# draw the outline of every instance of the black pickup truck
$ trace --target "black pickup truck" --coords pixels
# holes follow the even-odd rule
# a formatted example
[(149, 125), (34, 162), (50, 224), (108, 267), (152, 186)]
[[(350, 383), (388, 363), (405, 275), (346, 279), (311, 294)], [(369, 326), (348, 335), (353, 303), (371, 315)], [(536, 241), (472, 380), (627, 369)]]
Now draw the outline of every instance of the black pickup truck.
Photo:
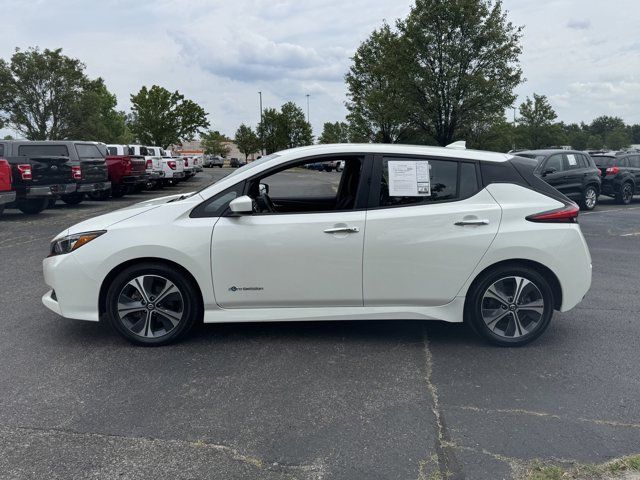
[[(103, 154), (94, 142), (68, 141), (38, 141), (16, 140), (0, 140), (0, 147), (4, 152), (5, 158), (9, 157), (12, 164), (23, 160), (30, 159), (41, 162), (45, 159), (57, 158), (60, 163), (64, 159), (68, 160), (64, 169), (68, 168), (69, 177), (64, 181), (67, 186), (64, 190), (53, 192), (49, 195), (49, 203), (53, 203), (59, 198), (69, 204), (78, 204), (83, 200), (85, 193), (108, 191), (111, 187), (108, 177), (107, 165)], [(50, 182), (47, 177), (49, 170), (38, 167), (45, 177), (38, 180), (42, 182)], [(50, 183), (58, 186), (60, 181), (56, 180)], [(14, 169), (14, 180), (17, 175)], [(75, 189), (69, 184), (75, 184)]]

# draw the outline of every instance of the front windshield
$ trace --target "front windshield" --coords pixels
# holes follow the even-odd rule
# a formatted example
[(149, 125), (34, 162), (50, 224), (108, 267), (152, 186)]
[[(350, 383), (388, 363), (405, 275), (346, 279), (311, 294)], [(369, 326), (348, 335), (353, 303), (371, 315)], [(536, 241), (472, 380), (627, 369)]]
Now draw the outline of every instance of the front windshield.
[(248, 170), (252, 169), (261, 165), (279, 156), (280, 155), (276, 153), (264, 156), (250, 163), (247, 163), (243, 166), (238, 168), (231, 173), (217, 180), (212, 183), (205, 186), (195, 193), (198, 193), (213, 185), (214, 185), (222, 180), (230, 178)]

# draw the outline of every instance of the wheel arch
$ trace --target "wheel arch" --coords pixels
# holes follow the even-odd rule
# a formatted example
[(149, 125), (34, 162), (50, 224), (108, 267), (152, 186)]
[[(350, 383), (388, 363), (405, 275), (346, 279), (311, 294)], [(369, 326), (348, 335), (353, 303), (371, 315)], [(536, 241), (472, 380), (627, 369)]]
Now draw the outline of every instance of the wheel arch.
[[(554, 303), (554, 310), (560, 310), (562, 303), (562, 289), (558, 278), (553, 271), (546, 266), (538, 262), (531, 260), (514, 258), (497, 262), (485, 268), (477, 274), (467, 290), (467, 292), (471, 291), (484, 275), (490, 271), (497, 268), (509, 265), (518, 266), (525, 266), (534, 269), (548, 281), (553, 293)], [(469, 297), (467, 294), (465, 304)]]
[(188, 270), (178, 263), (163, 258), (151, 257), (142, 257), (126, 261), (116, 266), (106, 275), (101, 284), (98, 299), (99, 315), (106, 314), (106, 299), (108, 288), (115, 277), (124, 270), (134, 265), (144, 263), (152, 263), (165, 265), (177, 270), (184, 275), (196, 290), (201, 310), (203, 310), (204, 301), (201, 289), (199, 284), (195, 278)]

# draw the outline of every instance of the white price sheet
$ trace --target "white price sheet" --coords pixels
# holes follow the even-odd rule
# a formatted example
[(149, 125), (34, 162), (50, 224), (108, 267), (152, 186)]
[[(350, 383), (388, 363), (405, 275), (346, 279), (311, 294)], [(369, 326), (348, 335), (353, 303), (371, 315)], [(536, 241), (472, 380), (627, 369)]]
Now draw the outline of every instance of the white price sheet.
[(401, 197), (406, 196), (431, 196), (430, 185), (430, 166), (428, 161), (397, 161), (388, 161), (389, 183), (389, 195)]

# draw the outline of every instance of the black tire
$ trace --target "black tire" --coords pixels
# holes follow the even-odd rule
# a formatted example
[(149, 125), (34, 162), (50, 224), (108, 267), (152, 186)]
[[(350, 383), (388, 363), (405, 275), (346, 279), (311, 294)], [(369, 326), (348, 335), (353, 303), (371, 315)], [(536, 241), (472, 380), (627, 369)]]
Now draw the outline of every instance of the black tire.
[(84, 195), (85, 194), (76, 192), (74, 193), (63, 195), (61, 196), (61, 200), (65, 203), (69, 205), (76, 205), (80, 203), (84, 200)]
[[(176, 269), (162, 264), (142, 263), (127, 268), (115, 277), (108, 289), (106, 295), (107, 317), (112, 327), (127, 340), (135, 344), (143, 346), (160, 346), (169, 344), (185, 336), (196, 322), (202, 321), (203, 311), (198, 290), (192, 281)], [(181, 317), (175, 326), (166, 333), (151, 337), (147, 337), (134, 333), (121, 318), (118, 312), (119, 297), (128, 287), (129, 282), (142, 276), (162, 278), (171, 282), (176, 286), (180, 294), (181, 308)], [(150, 312), (149, 333), (155, 327), (159, 327), (160, 334), (163, 330), (163, 324), (166, 324), (166, 318), (160, 315), (158, 310), (149, 309), (148, 304), (144, 305)], [(147, 283), (148, 289), (153, 292), (154, 284)], [(156, 290), (164, 288), (165, 284), (159, 283)], [(142, 319), (138, 321), (146, 322), (140, 331), (147, 327), (146, 320)], [(146, 315), (147, 309), (139, 314)], [(127, 315), (138, 315), (134, 312)], [(178, 297), (174, 294), (174, 301)], [(165, 305), (161, 301), (159, 305)], [(148, 297), (152, 301), (153, 297)], [(139, 318), (134, 316), (129, 318)]]
[(620, 187), (620, 191), (616, 194), (615, 198), (616, 202), (620, 204), (627, 205), (631, 203), (633, 199), (634, 187), (633, 183), (629, 181), (625, 181)]
[(33, 215), (41, 213), (47, 206), (48, 202), (48, 198), (41, 198), (37, 199), (25, 199), (17, 201), (17, 207), (23, 214)]
[(54, 198), (50, 198), (47, 202), (47, 206), (46, 208), (50, 209), (55, 208), (57, 200), (57, 199), (55, 196)]
[(111, 192), (112, 199), (113, 198), (120, 198), (124, 196), (124, 195), (128, 193), (128, 189), (127, 186), (125, 186), (121, 185), (121, 186), (112, 187)]
[(5, 205), (0, 205), (0, 217), (1, 217), (5, 209)]
[(582, 209), (587, 211), (592, 210), (595, 208), (598, 202), (598, 189), (593, 185), (589, 185), (585, 188), (580, 204)]
[[(552, 318), (554, 307), (554, 298), (552, 289), (547, 280), (538, 271), (526, 266), (519, 266), (515, 264), (507, 264), (491, 270), (481, 275), (473, 284), (467, 294), (464, 315), (464, 320), (472, 329), (476, 333), (485, 340), (495, 345), (509, 347), (515, 347), (524, 345), (534, 340), (544, 333)], [(494, 287), (496, 283), (504, 282), (507, 286), (510, 277), (518, 277), (523, 278), (534, 284), (536, 290), (529, 286), (525, 287), (536, 295), (540, 294), (543, 303), (542, 312), (538, 313), (517, 307), (505, 306), (499, 301), (495, 302), (492, 297), (486, 298), (489, 287)], [(501, 318), (493, 324), (493, 330), (489, 327), (483, 316), (483, 301), (495, 303), (496, 308), (485, 308), (486, 313), (493, 310), (498, 313), (493, 316)], [(524, 319), (529, 321), (526, 326), (529, 331), (523, 334), (518, 324), (525, 328)], [(508, 297), (504, 300), (511, 300), (514, 305), (513, 297)], [(496, 334), (495, 330), (501, 328), (502, 332)], [(520, 318), (517, 323), (514, 318)], [(517, 280), (513, 279), (516, 287)], [(507, 335), (513, 331), (513, 335)]]

